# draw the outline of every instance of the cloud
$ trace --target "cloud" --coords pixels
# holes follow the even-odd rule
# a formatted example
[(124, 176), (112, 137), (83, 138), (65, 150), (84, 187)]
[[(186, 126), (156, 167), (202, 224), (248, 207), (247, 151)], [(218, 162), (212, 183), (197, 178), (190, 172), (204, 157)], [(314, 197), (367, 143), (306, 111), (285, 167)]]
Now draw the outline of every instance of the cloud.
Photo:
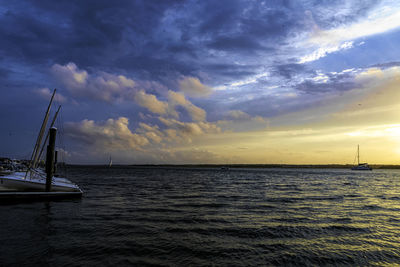
[(257, 64), (253, 65), (249, 64), (235, 64), (219, 63), (215, 62), (217, 63), (204, 64), (203, 68), (208, 70), (206, 71), (213, 73), (213, 76), (218, 77), (219, 77), (220, 82), (225, 81), (226, 79), (227, 82), (231, 81), (233, 76), (236, 79), (240, 78), (241, 79), (245, 78), (249, 76), (253, 76), (257, 74), (256, 70), (260, 68), (261, 67)]
[(371, 13), (357, 21), (326, 30), (317, 29), (313, 34), (309, 40), (312, 43), (321, 45), (338, 44), (343, 42), (386, 32), (394, 29), (400, 27), (400, 7), (398, 4), (389, 8), (383, 4), (379, 7), (374, 9)]
[(179, 118), (179, 113), (174, 109), (178, 106), (182, 107), (187, 111), (193, 121), (205, 121), (206, 117), (206, 111), (196, 106), (189, 101), (185, 97), (182, 93), (179, 93), (169, 90), (167, 95), (168, 101), (159, 101), (155, 95), (145, 93), (143, 90), (141, 90), (134, 94), (134, 99), (137, 104), (147, 109), (153, 113), (166, 116), (171, 116), (175, 118)]
[[(177, 120), (159, 117), (162, 127), (141, 122), (135, 130), (129, 129), (129, 120), (125, 117), (120, 117), (116, 119), (110, 119), (100, 122), (85, 119), (79, 122), (67, 122), (64, 127), (66, 136), (75, 142), (74, 154), (85, 162), (89, 161), (84, 157), (90, 154), (93, 159), (98, 159), (115, 152), (118, 155), (125, 155), (127, 159), (136, 158), (135, 154), (140, 154), (142, 159), (152, 156), (147, 160), (153, 160), (160, 162), (172, 163), (181, 160), (187, 160), (187, 163), (193, 162), (194, 158), (200, 160), (200, 157), (194, 155), (205, 154), (196, 149), (185, 148), (187, 144), (191, 143), (195, 140), (200, 140), (206, 138), (208, 134), (216, 134), (222, 131), (216, 124), (204, 122), (181, 122)], [(179, 155), (190, 153), (187, 151), (198, 151), (191, 156), (187, 154), (187, 158), (181, 158)], [(171, 153), (168, 158), (167, 150)], [(128, 160), (119, 159), (125, 162)]]
[(274, 66), (272, 71), (273, 73), (281, 76), (287, 79), (291, 79), (295, 76), (301, 74), (305, 72), (307, 73), (314, 72), (310, 70), (307, 70), (303, 64), (300, 64), (290, 63), (288, 64), (281, 64)]
[(166, 134), (162, 133), (157, 125), (149, 125), (145, 123), (142, 122), (138, 124), (140, 126), (137, 130), (138, 133), (142, 133), (143, 134), (150, 140), (151, 140), (155, 143), (161, 143), (165, 135)]
[(211, 133), (218, 133), (222, 131), (215, 123), (203, 122), (181, 122), (174, 119), (170, 119), (159, 117), (158, 120), (168, 128), (165, 131), (170, 141), (179, 141), (184, 140), (191, 143), (193, 137)]
[(232, 110), (230, 111), (229, 112), (229, 117), (235, 120), (246, 120), (251, 118), (252, 117), (248, 114), (240, 110)]
[(73, 90), (77, 90), (82, 89), (86, 87), (88, 77), (88, 73), (84, 70), (79, 70), (77, 66), (73, 63), (71, 62), (63, 66), (58, 64), (53, 65), (51, 69), (52, 72), (58, 80), (59, 79), (68, 89)]
[[(69, 63), (64, 66), (57, 64), (53, 65), (52, 71), (56, 78), (75, 96), (82, 97), (109, 102), (114, 102), (118, 100), (122, 100), (129, 101), (134, 100), (136, 104), (147, 109), (153, 113), (165, 116), (171, 116), (175, 118), (179, 118), (179, 113), (174, 109), (178, 106), (183, 107), (194, 121), (204, 121), (206, 118), (206, 112), (189, 101), (185, 97), (182, 93), (178, 93), (167, 89), (167, 87), (161, 85), (157, 82), (151, 81), (143, 81), (137, 82), (122, 75), (117, 75), (104, 72), (99, 72), (94, 75), (89, 75), (85, 70), (81, 70), (73, 63)], [(179, 81), (185, 86), (180, 88), (187, 92), (196, 92), (202, 94), (206, 94), (209, 88), (201, 84), (197, 78), (190, 77)], [(148, 93), (143, 89), (138, 86), (142, 86), (149, 90), (158, 91), (163, 91), (167, 90), (167, 101), (159, 100), (156, 95)]]
[[(208, 77), (207, 84), (222, 86), (224, 81), (243, 79), (260, 71), (253, 65), (269, 65), (275, 62), (286, 62), (299, 54), (311, 54), (303, 49), (303, 39), (311, 27), (305, 21), (305, 10), (312, 10), (315, 21), (322, 29), (333, 30), (340, 27), (346, 27), (377, 11), (378, 15), (372, 18), (384, 18), (384, 4), (378, 6), (370, 1), (338, 1), (318, 3), (311, 1), (264, 2), (256, 1), (223, 1), (198, 3), (191, 1), (164, 1), (160, 3), (145, 1), (123, 1), (112, 4), (103, 0), (99, 0), (95, 6), (88, 3), (65, 1), (56, 5), (48, 3), (27, 2), (19, 3), (3, 3), (4, 12), (0, 16), (1, 51), (8, 51), (4, 56), (13, 61), (21, 60), (44, 64), (52, 64), (56, 62), (73, 62), (88, 69), (124, 70), (135, 74), (135, 79), (160, 81), (172, 75), (188, 77), (199, 76), (200, 72)], [(220, 71), (207, 68), (215, 63), (228, 66)], [(386, 18), (395, 13), (395, 7)], [(241, 66), (239, 71), (235, 71), (236, 66)], [(135, 17), (130, 16), (135, 12)]]
[(400, 62), (396, 61), (398, 62), (391, 62), (381, 63), (375, 64), (369, 67), (373, 68), (375, 67), (378, 68), (383, 68), (381, 69), (389, 68), (393, 67), (400, 66)]
[[(270, 86), (270, 83), (259, 80), (254, 83), (248, 90), (232, 90), (223, 94), (224, 99), (218, 99), (218, 103), (223, 101), (228, 104), (230, 110), (239, 110), (248, 114), (252, 117), (257, 116), (270, 118), (304, 110), (321, 105), (326, 105), (337, 99), (346, 92), (355, 92), (352, 94), (364, 94), (365, 85), (372, 77), (375, 82), (375, 76), (380, 75), (378, 71), (369, 70), (370, 75), (360, 75), (368, 69), (358, 68), (353, 68), (335, 72), (311, 71), (304, 65), (304, 71), (296, 73), (298, 75), (290, 74), (291, 80), (281, 82), (281, 86)], [(228, 118), (235, 119), (233, 116), (239, 117), (240, 114), (231, 113)], [(336, 103), (337, 108), (341, 106), (344, 100), (340, 100), (340, 103)], [(294, 64), (295, 69), (300, 65)], [(274, 69), (277, 73), (280, 69)], [(316, 113), (313, 117), (318, 117)], [(284, 65), (283, 72), (286, 67)]]
[(205, 121), (206, 119), (206, 111), (198, 107), (193, 104), (188, 100), (185, 97), (182, 93), (178, 93), (173, 91), (168, 91), (168, 98), (170, 102), (173, 106), (181, 106), (185, 108), (191, 117), (193, 121)]
[(328, 54), (342, 50), (346, 50), (352, 48), (353, 48), (353, 42), (345, 42), (339, 45), (334, 45), (332, 46), (331, 44), (326, 46), (320, 47), (315, 51), (310, 54), (304, 56), (300, 58), (299, 63), (301, 64), (317, 60), (321, 58), (326, 56)]
[[(268, 123), (297, 125), (314, 118), (322, 121), (349, 101), (339, 96), (344, 95), (352, 99), (370, 92), (366, 85), (375, 86), (388, 77), (371, 68), (367, 74), (365, 66), (386, 67), (396, 66), (396, 31), (399, 27), (398, 17), (400, 4), (393, 1), (356, 0), (336, 1), (258, 1), (236, 0), (204, 1), (115, 1), (97, 0), (96, 4), (80, 1), (4, 1), (0, 13), (0, 59), (0, 87), (4, 91), (0, 113), (8, 112), (17, 106), (25, 114), (36, 112), (28, 93), (34, 88), (43, 88), (35, 93), (48, 99), (52, 87), (62, 88), (60, 101), (82, 101), (79, 105), (69, 109), (65, 115), (71, 121), (77, 121), (70, 130), (74, 143), (107, 147), (109, 139), (120, 147), (134, 147), (149, 155), (154, 151), (176, 151), (175, 147), (195, 153), (193, 149), (183, 149), (190, 139), (193, 145), (201, 141), (208, 145), (210, 135), (221, 135), (221, 140), (226, 137), (225, 132), (239, 133), (268, 130)], [(108, 133), (115, 131), (125, 123), (116, 123), (121, 116), (129, 118), (131, 125), (125, 124), (132, 135), (126, 134), (122, 141)], [(18, 113), (14, 111), (3, 123), (5, 128), (12, 128)], [(332, 107), (319, 112), (301, 113), (311, 107)], [(21, 124), (34, 128), (29, 118), (22, 118)], [(383, 33), (388, 33), (382, 38), (370, 37)], [(277, 119), (281, 115), (287, 115), (286, 120)], [(113, 123), (107, 123), (106, 118), (113, 118)], [(213, 152), (208, 147), (198, 150)], [(354, 70), (349, 72), (340, 71), (345, 68)], [(0, 139), (6, 140), (4, 132)]]
[(358, 88), (361, 86), (359, 83), (357, 83), (354, 76), (352, 78), (351, 76), (346, 79), (345, 78), (334, 80), (333, 77), (328, 77), (327, 75), (326, 80), (319, 81), (308, 79), (295, 86), (296, 90), (297, 90), (308, 95), (322, 93), (334, 95), (344, 91), (346, 91)]
[(62, 85), (66, 87), (73, 96), (78, 97), (82, 97), (109, 102), (115, 101), (121, 98), (129, 97), (132, 93), (135, 83), (133, 80), (121, 75), (116, 75), (104, 72), (98, 72), (97, 75), (89, 75), (87, 71), (78, 69), (75, 63), (71, 62), (65, 65), (54, 64), (51, 69), (54, 76)]
[(115, 119), (109, 119), (103, 123), (97, 123), (92, 120), (88, 120), (86, 119), (80, 122), (69, 122), (65, 124), (65, 132), (67, 136), (73, 139), (100, 151), (104, 149), (112, 151), (138, 149), (149, 144), (149, 140), (145, 136), (134, 133), (128, 128), (129, 122), (128, 118), (122, 117)]
[(255, 51), (264, 49), (266, 48), (261, 45), (255, 40), (247, 38), (247, 36), (219, 36), (216, 40), (212, 40), (207, 46), (213, 49), (229, 51), (234, 51), (236, 50), (249, 53), (254, 53)]
[(134, 94), (134, 99), (137, 104), (148, 109), (150, 111), (157, 114), (164, 115), (171, 115), (176, 118), (179, 117), (178, 113), (166, 102), (158, 100), (156, 96), (151, 94), (148, 94), (142, 90), (141, 90)]
[[(331, 14), (326, 9), (323, 17), (318, 9), (313, 12), (306, 10), (306, 16), (308, 16), (309, 25), (313, 29), (303, 45), (307, 48), (313, 51), (298, 59), (301, 64), (317, 60), (327, 55), (338, 51), (350, 49), (354, 47), (354, 40), (388, 32), (400, 27), (400, 5), (393, 3), (389, 4), (383, 0), (380, 4), (358, 2), (350, 3), (340, 11), (335, 11)], [(319, 23), (314, 18), (314, 14), (318, 14)], [(324, 30), (319, 24), (326, 26)], [(342, 16), (342, 20), (337, 19)], [(332, 22), (328, 22), (330, 17)], [(359, 45), (363, 44), (362, 41)]]
[(208, 95), (212, 92), (211, 88), (201, 83), (199, 79), (194, 77), (185, 77), (179, 81), (179, 89), (185, 93), (186, 94), (193, 97), (203, 97)]

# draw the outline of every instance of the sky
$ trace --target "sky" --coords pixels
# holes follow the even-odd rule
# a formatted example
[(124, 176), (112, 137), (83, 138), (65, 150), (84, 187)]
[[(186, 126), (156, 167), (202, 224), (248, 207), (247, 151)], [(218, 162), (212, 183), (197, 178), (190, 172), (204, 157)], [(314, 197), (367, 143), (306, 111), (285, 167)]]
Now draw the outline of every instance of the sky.
[(29, 159), (53, 89), (57, 88), (52, 115), (59, 105), (63, 106), (56, 125), (59, 131), (57, 146), (64, 161), (77, 164), (106, 164), (110, 157), (118, 164), (353, 164), (359, 143), (361, 160), (373, 164), (400, 164), (400, 1), (344, 0), (339, 1), (299, 0), (266, 1), (258, 0), (152, 0), (118, 1), (99, 0), (87, 1), (74, 0), (0, 1), (0, 156)]

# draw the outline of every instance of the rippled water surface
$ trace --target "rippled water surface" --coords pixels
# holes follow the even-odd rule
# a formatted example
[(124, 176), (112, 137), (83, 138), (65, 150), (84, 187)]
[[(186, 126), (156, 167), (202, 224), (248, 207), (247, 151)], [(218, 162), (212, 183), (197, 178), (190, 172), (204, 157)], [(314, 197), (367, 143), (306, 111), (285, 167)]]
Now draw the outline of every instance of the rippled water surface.
[(8, 204), (0, 204), (0, 265), (100, 266), (119, 265), (201, 266), (312, 265), (389, 265), (400, 262), (400, 170), (376, 170), (364, 172), (336, 169), (235, 169), (227, 171), (216, 169), (169, 169), (74, 167), (68, 171), (70, 179), (79, 184), (86, 193), (81, 200)]

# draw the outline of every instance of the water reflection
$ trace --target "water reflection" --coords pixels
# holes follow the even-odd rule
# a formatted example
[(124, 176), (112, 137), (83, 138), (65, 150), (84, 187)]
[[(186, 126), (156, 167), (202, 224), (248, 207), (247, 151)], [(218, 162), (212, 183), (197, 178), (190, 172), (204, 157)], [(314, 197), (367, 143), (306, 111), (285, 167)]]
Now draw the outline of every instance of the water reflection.
[(306, 265), (343, 264), (347, 265), (388, 264), (399, 262), (400, 256), (396, 249), (400, 245), (397, 237), (400, 232), (400, 171), (378, 170), (366, 173), (357, 173), (346, 170), (276, 169), (233, 170), (223, 171), (212, 169), (159, 169), (117, 168), (107, 169), (82, 167), (69, 170), (70, 178), (81, 184), (86, 193), (82, 200), (10, 205), (1, 205), (0, 214), (1, 221), (0, 240), (3, 248), (0, 254), (3, 264), (96, 265), (128, 264), (139, 265), (229, 265), (233, 264), (254, 265), (280, 265), (297, 264)]

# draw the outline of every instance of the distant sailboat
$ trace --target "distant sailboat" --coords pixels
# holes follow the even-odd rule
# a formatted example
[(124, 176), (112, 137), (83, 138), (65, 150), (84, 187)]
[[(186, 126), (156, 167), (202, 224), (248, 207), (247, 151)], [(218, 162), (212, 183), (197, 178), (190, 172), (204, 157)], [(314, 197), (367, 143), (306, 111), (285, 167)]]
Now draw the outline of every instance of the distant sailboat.
[(359, 150), (359, 146), (358, 144), (357, 151), (357, 163), (359, 164), (353, 167), (352, 166), (352, 170), (372, 170), (372, 168), (367, 164), (369, 163), (360, 163), (360, 155)]
[(112, 159), (110, 155), (110, 157), (108, 167), (112, 167)]

